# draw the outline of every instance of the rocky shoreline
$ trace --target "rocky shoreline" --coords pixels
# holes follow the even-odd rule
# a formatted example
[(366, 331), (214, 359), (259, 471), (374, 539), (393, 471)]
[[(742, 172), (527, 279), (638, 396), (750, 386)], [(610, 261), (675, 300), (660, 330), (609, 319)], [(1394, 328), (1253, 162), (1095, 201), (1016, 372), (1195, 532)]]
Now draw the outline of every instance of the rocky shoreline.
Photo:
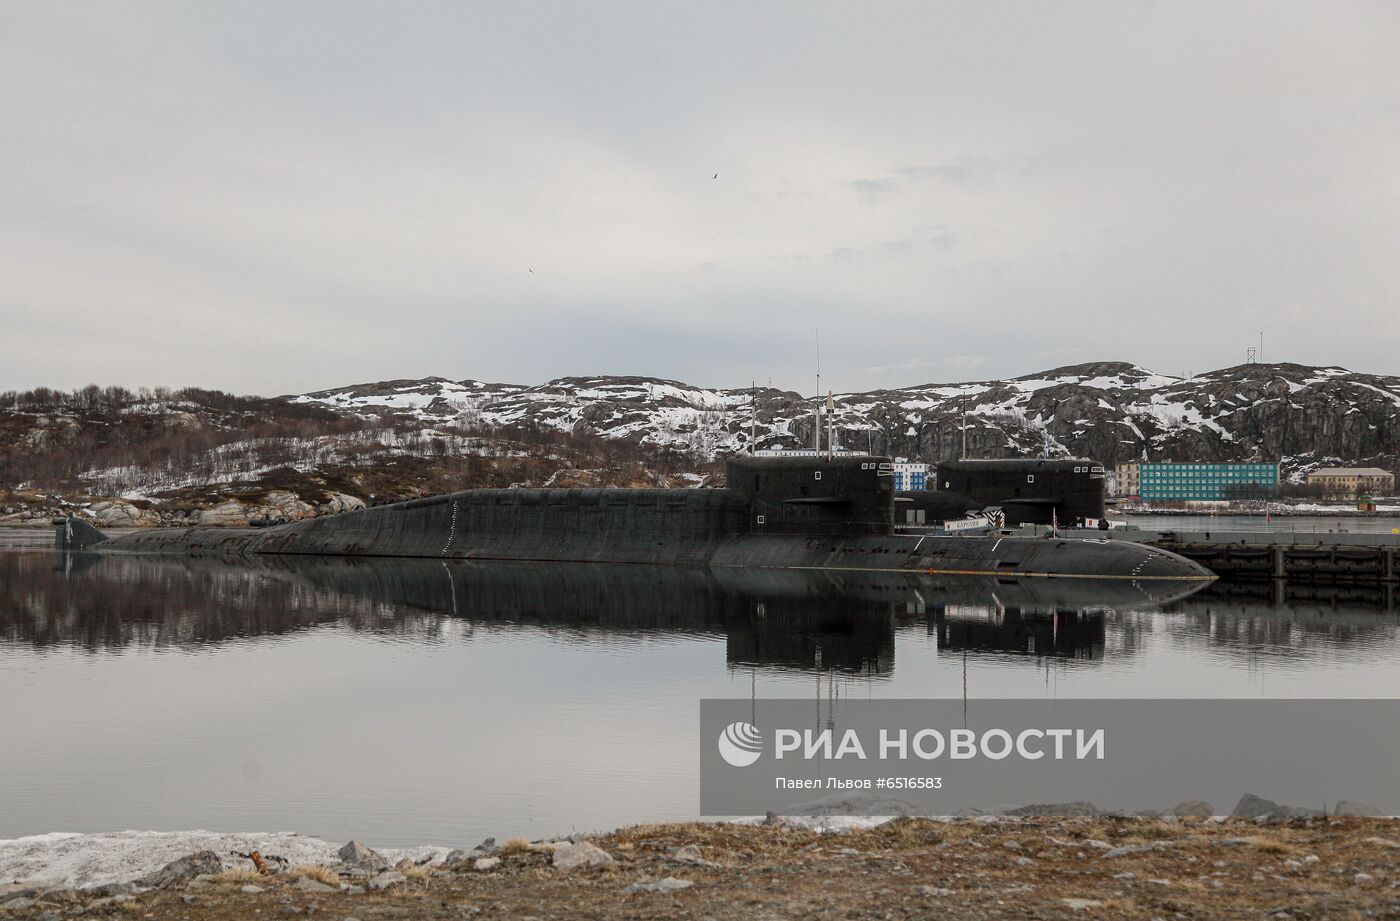
[(1087, 811), (1077, 815), (984, 817), (948, 820), (900, 818), (872, 827), (825, 833), (803, 822), (772, 817), (762, 824), (684, 824), (637, 826), (605, 834), (536, 841), (485, 841), (472, 849), (392, 858), (352, 840), (336, 851), (332, 863), (297, 864), (274, 852), (192, 852), (128, 882), (78, 889), (36, 882), (0, 886), (0, 917), (56, 921), (64, 917), (241, 919), (326, 914), (339, 919), (462, 918), (883, 918), (1221, 918), (1396, 917), (1400, 912), (1400, 823), (1393, 819), (1265, 814), (1253, 818), (1164, 815), (1156, 818), (1109, 816)]

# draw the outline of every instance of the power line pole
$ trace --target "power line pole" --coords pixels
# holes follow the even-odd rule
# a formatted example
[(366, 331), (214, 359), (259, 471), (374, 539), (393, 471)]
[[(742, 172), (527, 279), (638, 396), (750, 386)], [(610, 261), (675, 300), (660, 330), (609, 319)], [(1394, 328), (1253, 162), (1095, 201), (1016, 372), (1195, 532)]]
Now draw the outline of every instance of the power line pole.
[(966, 427), (967, 423), (966, 402), (966, 393), (961, 394), (961, 460), (967, 460), (967, 432)]
[(757, 446), (756, 437), (757, 405), (756, 400), (756, 381), (751, 381), (751, 415), (750, 438), (750, 451), (751, 455), (756, 453)]

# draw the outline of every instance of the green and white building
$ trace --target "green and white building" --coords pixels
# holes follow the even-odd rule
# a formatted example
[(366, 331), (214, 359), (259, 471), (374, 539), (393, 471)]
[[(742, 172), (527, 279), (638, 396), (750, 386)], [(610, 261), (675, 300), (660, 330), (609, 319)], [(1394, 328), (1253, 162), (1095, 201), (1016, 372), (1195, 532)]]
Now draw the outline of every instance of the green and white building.
[(1278, 494), (1279, 476), (1277, 463), (1140, 463), (1137, 472), (1138, 496), (1145, 502), (1223, 501), (1274, 497)]

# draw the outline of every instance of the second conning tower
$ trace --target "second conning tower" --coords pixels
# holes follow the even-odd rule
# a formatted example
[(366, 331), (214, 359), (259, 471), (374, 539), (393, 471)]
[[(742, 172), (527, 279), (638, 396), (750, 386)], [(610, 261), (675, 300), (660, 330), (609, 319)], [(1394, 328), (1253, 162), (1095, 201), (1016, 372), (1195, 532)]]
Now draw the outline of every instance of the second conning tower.
[(810, 456), (795, 457), (743, 456), (730, 460), (727, 466), (727, 489), (747, 499), (750, 530), (755, 533), (831, 535), (892, 534), (894, 493), (891, 458), (865, 455)]

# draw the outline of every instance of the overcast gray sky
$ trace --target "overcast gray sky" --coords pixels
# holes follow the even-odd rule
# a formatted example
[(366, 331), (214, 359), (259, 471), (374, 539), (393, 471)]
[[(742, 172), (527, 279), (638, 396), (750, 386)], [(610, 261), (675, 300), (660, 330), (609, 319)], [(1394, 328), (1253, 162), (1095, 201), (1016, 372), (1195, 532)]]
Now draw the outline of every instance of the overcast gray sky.
[(820, 329), (825, 382), (844, 390), (1019, 374), (1077, 361), (1120, 359), (1175, 373), (1237, 364), (1264, 329), (1266, 358), (1397, 373), (1400, 358), (1400, 3), (656, 3), (4, 3), (0, 1), (0, 387), (189, 384), (268, 394), (427, 374), (533, 383), (564, 374), (636, 373), (722, 386), (761, 381), (810, 392), (814, 330)]

